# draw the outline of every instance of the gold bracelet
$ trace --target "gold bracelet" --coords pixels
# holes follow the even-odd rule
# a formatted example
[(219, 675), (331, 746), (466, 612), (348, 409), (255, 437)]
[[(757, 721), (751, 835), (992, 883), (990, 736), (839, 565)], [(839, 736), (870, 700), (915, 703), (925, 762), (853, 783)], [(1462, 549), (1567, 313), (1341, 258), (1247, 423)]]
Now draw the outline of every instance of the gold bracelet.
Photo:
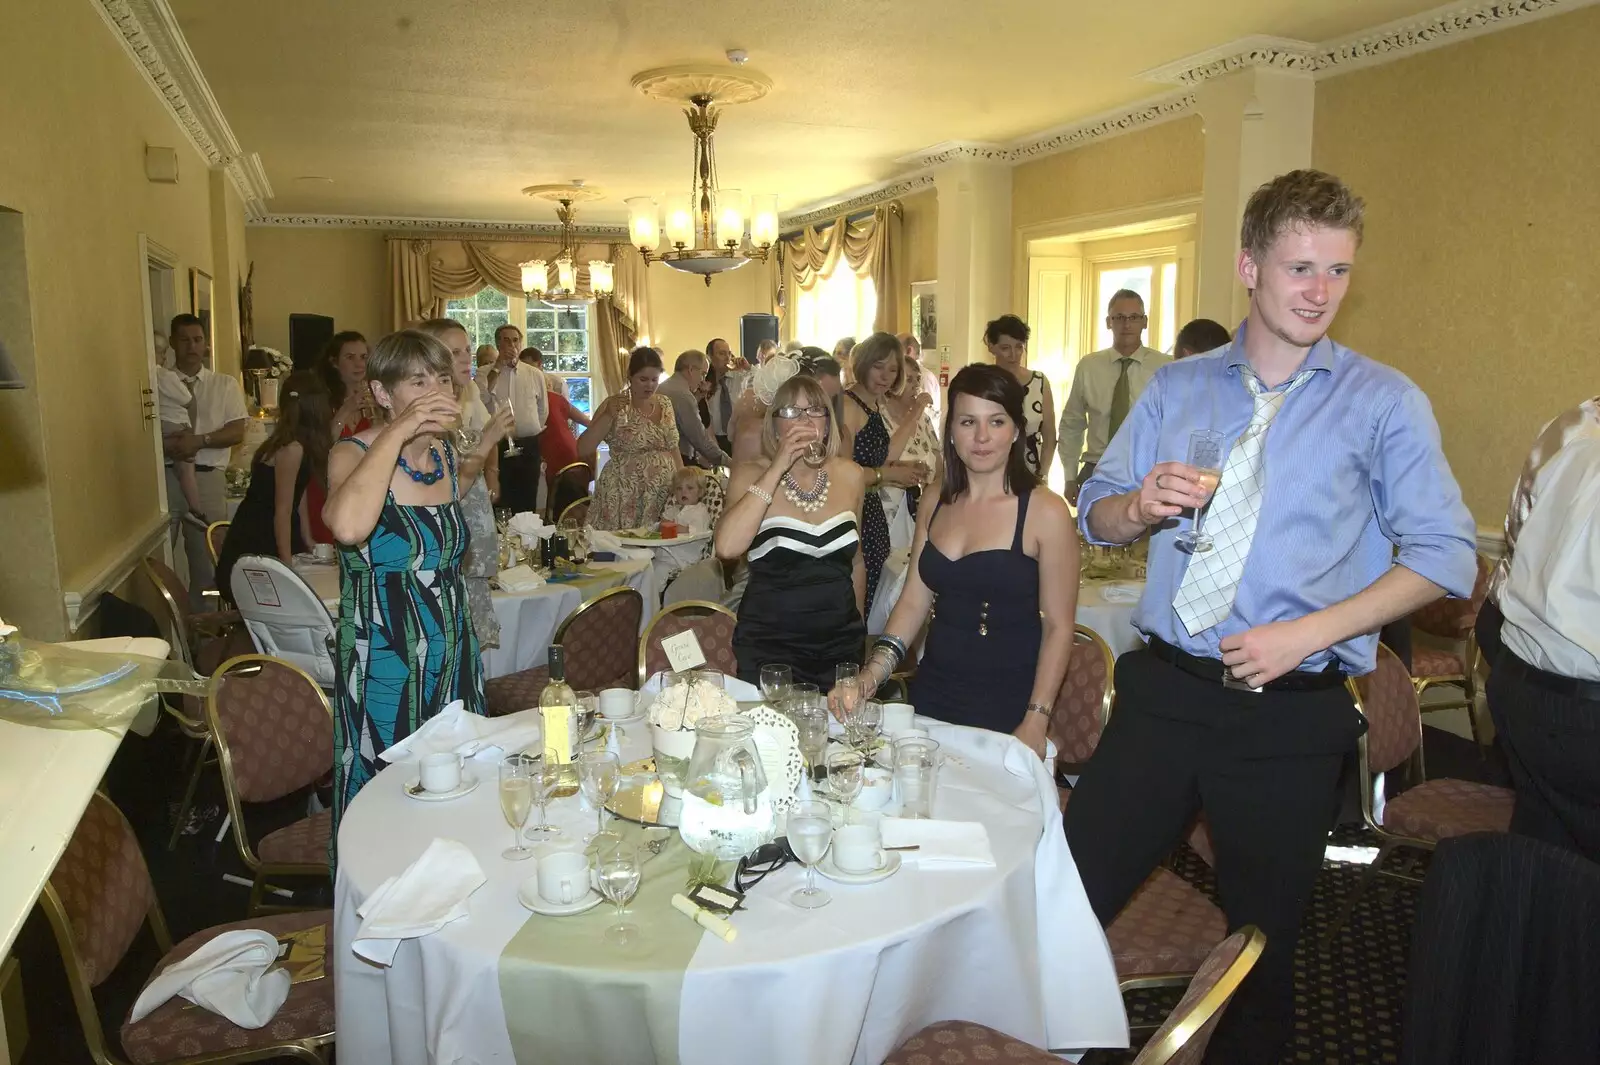
[(875, 488), (879, 487), (882, 482), (882, 471), (880, 467), (873, 467), (872, 470), (874, 479), (870, 487)]

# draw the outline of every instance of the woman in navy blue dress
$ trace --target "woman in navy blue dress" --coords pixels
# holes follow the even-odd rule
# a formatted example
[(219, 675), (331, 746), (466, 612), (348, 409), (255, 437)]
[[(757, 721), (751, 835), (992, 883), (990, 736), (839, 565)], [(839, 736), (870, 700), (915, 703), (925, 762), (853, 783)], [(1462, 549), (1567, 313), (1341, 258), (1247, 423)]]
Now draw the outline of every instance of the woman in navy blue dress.
[[(971, 364), (952, 380), (942, 441), (942, 481), (937, 501), (921, 505), (907, 581), (884, 632), (861, 674), (861, 691), (871, 693), (887, 679), (927, 622), (926, 649), (910, 687), (917, 712), (943, 721), (1013, 733), (1043, 758), (1050, 712), (1067, 669), (1072, 644), (1078, 579), (1078, 538), (1066, 503), (1037, 482), (1025, 459), (1024, 387), (1000, 367)], [(850, 694), (835, 688), (829, 702), (841, 713)]]

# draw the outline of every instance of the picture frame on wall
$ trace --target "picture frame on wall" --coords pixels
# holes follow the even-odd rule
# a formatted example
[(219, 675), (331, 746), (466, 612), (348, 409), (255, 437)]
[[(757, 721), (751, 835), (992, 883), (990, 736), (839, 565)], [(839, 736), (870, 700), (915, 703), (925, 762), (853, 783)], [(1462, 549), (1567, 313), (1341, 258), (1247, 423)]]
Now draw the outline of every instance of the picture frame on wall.
[(195, 268), (189, 270), (191, 293), (191, 312), (201, 320), (208, 341), (214, 341), (212, 326), (213, 314), (213, 279), (211, 275)]
[(937, 281), (912, 282), (911, 289), (911, 314), (912, 330), (924, 350), (937, 350), (939, 345), (937, 303)]

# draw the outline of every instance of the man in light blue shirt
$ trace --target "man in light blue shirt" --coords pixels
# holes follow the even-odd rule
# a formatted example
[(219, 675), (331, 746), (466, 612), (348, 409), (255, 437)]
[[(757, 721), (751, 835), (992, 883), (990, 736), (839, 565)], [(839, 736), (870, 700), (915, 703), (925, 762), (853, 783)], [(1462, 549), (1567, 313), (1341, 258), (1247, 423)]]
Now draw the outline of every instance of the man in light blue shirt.
[[(1237, 275), (1251, 292), (1249, 314), (1229, 346), (1163, 366), (1143, 392), (1078, 496), (1081, 529), (1096, 544), (1123, 544), (1150, 532), (1148, 586), (1133, 618), (1150, 647), (1124, 654), (1116, 666), (1117, 708), (1067, 808), (1067, 835), (1096, 915), (1107, 924), (1203, 809), (1215, 844), (1219, 889), (1231, 929), (1254, 923), (1267, 935), (1266, 950), (1216, 1032), (1206, 1060), (1241, 1065), (1275, 1062), (1292, 1022), (1292, 961), (1300, 920), (1320, 868), (1343, 758), (1365, 726), (1342, 685), (1345, 677), (1374, 669), (1378, 628), (1445, 594), (1470, 596), (1475, 576), (1475, 530), (1441, 450), (1438, 430), (1425, 395), (1402, 374), (1342, 347), (1326, 336), (1345, 292), (1362, 229), (1362, 201), (1334, 177), (1308, 169), (1284, 175), (1256, 190), (1244, 213)], [(1217, 430), (1223, 452), (1210, 470), (1188, 465), (1191, 432)], [(1197, 506), (1204, 509), (1205, 542), (1190, 548)]]

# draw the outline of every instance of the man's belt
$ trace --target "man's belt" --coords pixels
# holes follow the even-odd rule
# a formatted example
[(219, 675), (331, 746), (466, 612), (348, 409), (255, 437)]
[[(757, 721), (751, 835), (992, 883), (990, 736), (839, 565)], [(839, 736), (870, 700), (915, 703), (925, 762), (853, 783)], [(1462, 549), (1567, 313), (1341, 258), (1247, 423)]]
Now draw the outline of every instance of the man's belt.
[(1548, 691), (1580, 700), (1600, 702), (1600, 682), (1568, 677), (1535, 667), (1527, 663), (1514, 653), (1502, 646), (1501, 652), (1491, 666), (1491, 670), (1501, 670)]
[[(1248, 691), (1253, 689), (1242, 681), (1235, 680), (1228, 674), (1226, 666), (1218, 659), (1195, 656), (1175, 647), (1158, 637), (1151, 636), (1147, 647), (1155, 656), (1194, 676), (1227, 687)], [(1296, 671), (1285, 674), (1264, 685), (1263, 689), (1268, 691), (1299, 692), (1322, 690), (1343, 685), (1346, 678), (1336, 661), (1320, 672)]]

